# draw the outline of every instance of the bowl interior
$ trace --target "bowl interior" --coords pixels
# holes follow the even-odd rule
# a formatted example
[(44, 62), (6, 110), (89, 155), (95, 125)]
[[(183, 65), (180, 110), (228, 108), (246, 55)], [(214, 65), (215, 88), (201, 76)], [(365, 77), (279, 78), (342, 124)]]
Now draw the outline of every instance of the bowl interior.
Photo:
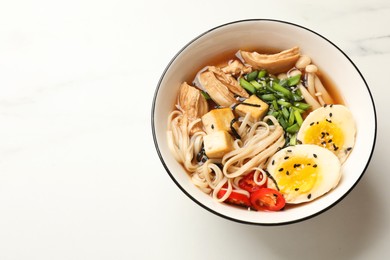
[[(352, 61), (338, 48), (328, 40), (316, 33), (305, 28), (285, 22), (268, 20), (250, 20), (231, 23), (215, 28), (201, 35), (192, 41), (186, 46), (174, 57), (162, 76), (155, 94), (152, 111), (152, 126), (156, 147), (162, 162), (167, 171), (178, 186), (194, 201), (214, 213), (229, 219), (242, 222), (267, 225), (284, 224), (299, 221), (313, 216), (327, 209), (339, 201), (351, 190), (361, 177), (369, 162), (374, 147), (376, 134), (376, 118), (374, 104), (366, 82)], [(168, 115), (172, 111), (180, 84), (196, 73), (197, 69), (205, 65), (205, 61), (221, 53), (247, 48), (256, 46), (260, 48), (287, 49), (298, 45), (302, 53), (311, 57), (313, 61), (331, 80), (352, 112), (356, 121), (357, 133), (355, 147), (342, 168), (343, 174), (342, 180), (334, 190), (314, 201), (278, 212), (261, 212), (249, 211), (216, 202), (208, 195), (203, 193), (195, 186), (191, 182), (188, 175), (181, 165), (176, 161), (170, 152), (166, 141), (167, 121)]]

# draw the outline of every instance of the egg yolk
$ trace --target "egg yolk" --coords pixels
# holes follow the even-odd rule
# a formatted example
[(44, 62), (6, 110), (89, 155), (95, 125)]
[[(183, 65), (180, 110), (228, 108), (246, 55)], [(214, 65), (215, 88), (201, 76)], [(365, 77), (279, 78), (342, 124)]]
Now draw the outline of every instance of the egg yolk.
[(324, 120), (317, 122), (312, 122), (305, 133), (304, 139), (304, 143), (309, 144), (314, 144), (328, 149), (328, 150), (336, 152), (344, 145), (344, 136), (343, 132), (339, 126), (330, 120)]
[(294, 192), (299, 193), (309, 193), (313, 188), (320, 177), (318, 173), (319, 171), (319, 167), (313, 158), (303, 157), (291, 157), (286, 156), (284, 161), (279, 165), (277, 169), (278, 173), (278, 184), (279, 188), (282, 193), (290, 193)]

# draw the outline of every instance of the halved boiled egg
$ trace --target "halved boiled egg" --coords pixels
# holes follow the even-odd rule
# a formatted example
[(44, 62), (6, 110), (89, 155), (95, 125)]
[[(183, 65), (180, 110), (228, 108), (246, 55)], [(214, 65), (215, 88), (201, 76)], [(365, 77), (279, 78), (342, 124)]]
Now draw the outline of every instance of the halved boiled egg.
[(270, 159), (267, 168), (270, 177), (267, 182), (267, 187), (279, 190), (283, 195), (287, 203), (295, 204), (313, 200), (333, 189), (339, 183), (341, 176), (341, 164), (337, 156), (325, 148), (316, 145), (306, 144), (287, 147), (277, 152)]
[(339, 158), (342, 164), (346, 160), (354, 145), (355, 141), (356, 127), (352, 114), (348, 108), (342, 105), (327, 105), (313, 111), (305, 118), (297, 135), (297, 139), (303, 144), (314, 144), (326, 148), (334, 153)]

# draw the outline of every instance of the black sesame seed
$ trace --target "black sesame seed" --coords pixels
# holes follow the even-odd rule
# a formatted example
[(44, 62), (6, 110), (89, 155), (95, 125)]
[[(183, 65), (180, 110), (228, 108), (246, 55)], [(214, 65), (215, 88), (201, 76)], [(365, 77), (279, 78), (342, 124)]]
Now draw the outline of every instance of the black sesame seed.
[(281, 168), (278, 170), (279, 172), (283, 171), (283, 168)]
[(290, 174), (289, 171), (286, 171), (286, 175), (289, 175)]
[(308, 194), (307, 198), (310, 199), (311, 198), (311, 194)]
[(214, 129), (214, 125), (212, 123), (211, 125), (211, 129)]
[(299, 189), (300, 188), (295, 188), (295, 191), (298, 191)]
[(316, 168), (317, 168), (317, 164), (314, 164), (313, 167)]
[(332, 117), (333, 114), (331, 113), (329, 113), (329, 117)]
[(287, 150), (287, 152), (292, 152), (292, 150)]
[(275, 161), (273, 159), (271, 164), (274, 165)]
[(333, 107), (333, 104), (331, 104), (330, 107)]
[(301, 166), (301, 164), (294, 164), (294, 166), (292, 167), (296, 168)]
[(352, 150), (352, 147), (349, 147), (345, 150), (350, 151)]
[(323, 145), (326, 145), (326, 142), (324, 141), (320, 143)]
[(296, 140), (298, 144), (302, 144), (302, 141), (298, 139)]
[(314, 158), (317, 158), (317, 155), (315, 154), (313, 154)]
[(312, 122), (311, 121), (310, 126), (314, 125), (314, 122)]
[(329, 123), (332, 123), (332, 121), (328, 119), (325, 120)]
[(323, 107), (326, 108), (327, 106), (327, 104), (324, 104)]
[(328, 143), (332, 143), (332, 139), (330, 139), (329, 138)]
[(318, 120), (316, 123), (317, 124), (319, 124)]
[(289, 156), (284, 157), (284, 161), (285, 160), (289, 159)]
[(340, 148), (338, 147), (333, 143), (334, 152), (335, 151), (336, 151)]

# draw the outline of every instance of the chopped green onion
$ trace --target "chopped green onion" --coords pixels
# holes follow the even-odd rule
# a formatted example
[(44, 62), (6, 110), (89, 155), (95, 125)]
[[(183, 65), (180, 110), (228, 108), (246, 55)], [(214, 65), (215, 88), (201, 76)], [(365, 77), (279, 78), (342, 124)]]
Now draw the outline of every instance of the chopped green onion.
[(262, 88), (262, 85), (257, 82), (256, 80), (253, 80), (248, 83), (250, 83), (258, 90)]
[(279, 107), (275, 98), (273, 101), (272, 99), (272, 104), (274, 109), (277, 110), (279, 110)]
[(251, 93), (253, 93), (251, 94), (255, 93), (256, 89), (252, 84), (247, 81), (242, 77), (240, 79), (240, 84), (243, 88), (247, 90)]
[(296, 93), (292, 93), (292, 100), (295, 101), (302, 101), (303, 100), (303, 96)]
[(276, 96), (278, 96), (280, 98), (289, 100), (289, 98), (284, 94), (280, 92), (275, 92)]
[(276, 98), (274, 94), (263, 94), (265, 95), (261, 95), (260, 98), (265, 101), (271, 101), (276, 100)]
[(296, 107), (300, 109), (305, 110), (309, 109), (311, 106), (309, 104), (301, 102), (294, 102), (294, 107)]
[(302, 114), (306, 111), (304, 110), (293, 106), (292, 108), (294, 111), (298, 111), (301, 115)]
[(267, 91), (263, 88), (259, 88), (261, 89), (256, 89), (256, 95), (259, 97), (264, 94), (267, 94)]
[(274, 116), (276, 119), (278, 117), (280, 113), (277, 111), (273, 111), (270, 115)]
[(288, 126), (283, 116), (281, 115), (279, 115), (278, 120), (280, 124), (283, 128), (284, 129), (286, 129)]
[(296, 88), (295, 93), (300, 96), (302, 97), (302, 94), (299, 88)]
[(279, 84), (275, 82), (274, 82), (272, 86), (274, 90), (281, 93), (287, 98), (293, 97), (292, 96), (292, 95), (291, 91), (285, 88)]
[(291, 108), (290, 111), (290, 115), (289, 113), (288, 123), (290, 126), (294, 124), (295, 118), (295, 112), (297, 112), (299, 115), (300, 116), (299, 112), (298, 111), (293, 111)]
[(280, 99), (276, 101), (278, 102), (277, 103), (282, 106), (287, 107), (291, 107), (291, 103), (285, 101), (281, 99)]
[(247, 74), (246, 78), (248, 82), (249, 82), (256, 79), (257, 75), (258, 75), (258, 71), (254, 70), (256, 71), (250, 72), (252, 73)]
[(295, 134), (297, 131), (298, 133), (299, 127), (300, 126), (296, 123), (286, 128), (286, 130), (288, 133)]
[(297, 144), (296, 139), (297, 141), (297, 135), (295, 134), (291, 136), (290, 139), (290, 140), (289, 144), (293, 146)]
[(262, 79), (260, 78), (264, 78), (267, 74), (266, 70), (260, 70), (258, 73), (257, 78)]
[(272, 93), (276, 93), (276, 91), (269, 85), (271, 84), (266, 84), (266, 90)]
[(287, 109), (285, 108), (287, 107), (283, 107), (282, 109), (282, 113), (285, 119), (287, 120), (289, 117), (289, 113)]
[(206, 100), (210, 100), (211, 98), (207, 92), (203, 91), (201, 91), (201, 93)]
[(301, 126), (303, 122), (303, 120), (299, 111), (298, 110), (294, 110), (294, 112), (290, 114), (293, 114), (295, 117), (295, 119), (299, 126)]
[(291, 86), (297, 85), (300, 82), (301, 74), (298, 74), (289, 78), (288, 79), (288, 85)]
[(284, 87), (287, 87), (288, 85), (288, 79), (287, 78), (285, 79), (281, 79), (279, 82), (280, 85)]

